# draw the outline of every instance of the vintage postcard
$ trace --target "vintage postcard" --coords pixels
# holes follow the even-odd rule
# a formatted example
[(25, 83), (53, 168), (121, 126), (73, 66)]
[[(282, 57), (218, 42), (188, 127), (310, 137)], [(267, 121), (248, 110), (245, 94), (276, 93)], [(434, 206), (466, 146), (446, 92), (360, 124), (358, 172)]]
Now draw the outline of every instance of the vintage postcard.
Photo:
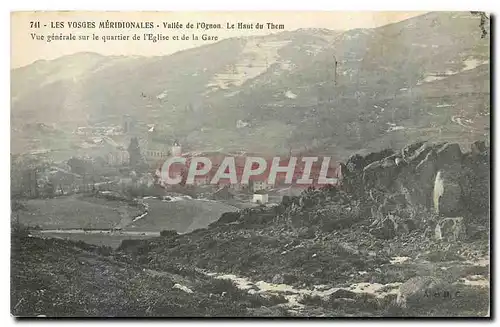
[(61, 12), (11, 12), (11, 314), (16, 317), (434, 317), (490, 317), (490, 14), (483, 12), (101, 12), (69, 11)]

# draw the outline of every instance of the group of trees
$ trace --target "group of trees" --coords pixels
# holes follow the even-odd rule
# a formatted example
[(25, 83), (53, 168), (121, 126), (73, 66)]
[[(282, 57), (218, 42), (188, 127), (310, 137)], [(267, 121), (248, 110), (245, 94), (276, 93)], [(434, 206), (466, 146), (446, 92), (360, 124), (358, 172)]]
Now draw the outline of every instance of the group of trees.
[[(96, 187), (96, 179), (99, 180), (96, 169), (96, 162), (88, 158), (72, 157), (67, 162), (68, 168), (60, 167), (55, 167), (45, 160), (31, 156), (23, 155), (11, 155), (11, 196), (14, 198), (39, 198), (54, 197), (57, 193), (66, 194), (77, 189), (81, 191), (94, 191), (99, 187)], [(130, 155), (129, 169), (133, 171), (138, 171), (145, 167), (145, 163), (142, 157), (138, 139), (133, 137), (127, 150)], [(126, 190), (130, 193), (157, 193), (158, 191), (141, 186), (133, 190)]]
[(31, 157), (19, 155), (11, 155), (11, 195), (13, 198), (20, 197), (38, 197), (40, 194), (40, 186), (38, 182), (42, 172), (47, 168), (47, 164), (41, 160)]
[(142, 161), (141, 151), (137, 137), (132, 137), (131, 141), (127, 150), (128, 150), (130, 157), (130, 167), (137, 167), (141, 165)]
[(481, 33), (481, 38), (485, 38), (488, 33), (485, 26), (487, 21), (489, 21), (489, 19), (486, 13), (485, 12), (477, 11), (471, 11), (471, 14), (475, 15), (480, 17), (480, 21), (479, 28), (481, 29), (482, 35)]

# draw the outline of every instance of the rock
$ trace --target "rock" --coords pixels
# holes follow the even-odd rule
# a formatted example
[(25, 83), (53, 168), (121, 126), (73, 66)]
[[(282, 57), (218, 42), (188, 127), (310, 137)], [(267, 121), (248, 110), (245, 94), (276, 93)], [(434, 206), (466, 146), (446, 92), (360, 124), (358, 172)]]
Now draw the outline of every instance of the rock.
[(362, 195), (362, 175), (361, 173), (364, 167), (363, 158), (359, 154), (355, 154), (348, 159), (345, 165), (342, 165), (342, 189), (347, 192)]
[(221, 224), (227, 224), (238, 221), (240, 217), (240, 212), (236, 212), (238, 211), (234, 212), (226, 212), (222, 214), (222, 215), (217, 222)]
[(467, 238), (470, 240), (475, 240), (487, 237), (489, 236), (489, 226), (480, 225), (474, 224), (469, 224), (467, 227)]
[(434, 176), (436, 172), (436, 155), (432, 145), (424, 144), (412, 156), (407, 158), (408, 163), (404, 165), (400, 165), (400, 171), (395, 182), (397, 191), (405, 195), (407, 202), (413, 206), (420, 205), (430, 207), (432, 202), (432, 190), (434, 182)]
[(390, 216), (385, 217), (378, 223), (376, 228), (374, 228), (370, 229), (369, 233), (378, 238), (385, 239), (390, 239), (395, 238), (398, 227), (398, 225), (392, 215), (388, 215)]
[(284, 278), (282, 274), (277, 274), (273, 276), (272, 281), (273, 284), (284, 284)]
[(315, 238), (316, 234), (316, 228), (312, 227), (307, 227), (303, 228), (299, 231), (298, 236), (299, 239), (311, 239)]
[(438, 299), (441, 294), (444, 296), (446, 292), (450, 292), (451, 288), (450, 284), (441, 279), (430, 276), (418, 276), (410, 279), (401, 285), (397, 293), (396, 304), (397, 305), (403, 308), (432, 306), (438, 301), (444, 299), (442, 298)]
[(383, 159), (394, 155), (395, 154), (393, 150), (391, 149), (384, 149), (383, 151), (371, 153), (367, 155), (363, 158), (363, 162), (364, 166), (365, 166), (372, 163), (372, 162), (379, 161)]
[(475, 141), (471, 146), (471, 151), (473, 155), (478, 155), (483, 153), (486, 152), (487, 149), (484, 141)]
[(437, 171), (438, 164), (437, 163), (437, 154), (432, 148), (427, 154), (423, 160), (419, 162), (415, 169), (414, 176), (413, 185), (409, 186), (411, 200), (413, 205), (421, 204), (428, 208), (431, 206), (432, 192), (434, 186), (435, 178)]
[(354, 173), (357, 171), (362, 171), (365, 165), (364, 161), (362, 156), (358, 154), (355, 154), (348, 159), (346, 163), (346, 175), (349, 175)]
[(443, 219), (436, 225), (435, 232), (435, 238), (438, 240), (454, 241), (463, 240), (466, 238), (466, 231), (463, 217), (457, 217), (453, 218), (447, 218)]
[(286, 273), (284, 274), (283, 275), (283, 283), (289, 285), (294, 283), (298, 280), (296, 276), (292, 274)]
[(463, 193), (463, 205), (465, 209), (475, 217), (479, 217), (483, 215), (489, 216), (490, 206), (490, 158), (485, 152), (476, 154), (470, 153), (465, 155), (463, 161), (463, 172), (461, 182)]
[(442, 216), (452, 217), (459, 213), (461, 208), (462, 191), (460, 183), (460, 172), (439, 170), (436, 175), (434, 185), (433, 196), (434, 212)]
[(374, 162), (366, 166), (363, 170), (363, 180), (364, 188), (367, 190), (374, 188), (381, 190), (389, 190), (397, 176), (399, 171), (398, 166), (395, 161), (396, 157), (395, 155), (386, 158), (382, 160)]
[(454, 165), (461, 164), (462, 158), (462, 152), (459, 145), (455, 143), (447, 143), (437, 150), (437, 159), (439, 168), (443, 168), (450, 165)]
[(410, 157), (414, 155), (416, 151), (417, 151), (421, 148), (426, 145), (426, 142), (424, 141), (420, 141), (415, 143), (407, 145), (402, 148), (401, 153), (402, 157), (406, 160)]
[(173, 288), (171, 289), (178, 289), (190, 294), (194, 292), (193, 291), (187, 287), (177, 283), (171, 287)]
[(404, 207), (407, 203), (405, 196), (402, 194), (392, 194), (385, 198), (384, 199), (382, 204), (379, 208), (379, 210), (382, 215), (386, 215), (390, 213), (392, 213), (398, 210), (398, 208)]
[(343, 289), (338, 289), (330, 295), (329, 299), (331, 300), (334, 299), (341, 299), (339, 298), (346, 299), (356, 299), (357, 297), (357, 293), (355, 293), (355, 292)]
[(348, 298), (336, 298), (329, 300), (329, 305), (333, 308), (340, 308), (348, 306), (357, 305), (357, 303), (356, 299)]
[[(417, 156), (421, 155), (422, 152), (430, 148), (430, 145), (422, 141), (423, 142), (419, 142), (405, 146), (401, 151), (401, 156), (404, 161), (409, 163), (413, 161), (414, 161)], [(422, 157), (420, 160), (424, 159)]]

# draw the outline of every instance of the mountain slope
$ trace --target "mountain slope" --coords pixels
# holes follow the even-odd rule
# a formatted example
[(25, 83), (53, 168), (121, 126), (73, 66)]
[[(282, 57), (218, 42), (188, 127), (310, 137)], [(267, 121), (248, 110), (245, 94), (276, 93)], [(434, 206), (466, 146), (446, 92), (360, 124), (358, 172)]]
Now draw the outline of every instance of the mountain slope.
[[(465, 142), (469, 139), (488, 138), (489, 118), (489, 38), (482, 39), (478, 18), (467, 12), (438, 12), (424, 15), (374, 29), (357, 29), (344, 32), (313, 29), (305, 29), (259, 37), (236, 38), (162, 57), (105, 57), (94, 54), (78, 54), (47, 62), (39, 62), (12, 71), (12, 121), (15, 128), (29, 122), (66, 123), (72, 126), (105, 121), (119, 123), (125, 113), (145, 123), (156, 123), (163, 139), (178, 138), (190, 148), (208, 148), (245, 149), (251, 151), (287, 152), (290, 148), (302, 151), (335, 151), (339, 157), (363, 149), (375, 150), (389, 146), (398, 146), (415, 138), (441, 137)], [(471, 121), (478, 127), (472, 130), (452, 121), (457, 115)], [(437, 126), (445, 127), (437, 133), (431, 133)], [(240, 119), (247, 127), (237, 126)]]

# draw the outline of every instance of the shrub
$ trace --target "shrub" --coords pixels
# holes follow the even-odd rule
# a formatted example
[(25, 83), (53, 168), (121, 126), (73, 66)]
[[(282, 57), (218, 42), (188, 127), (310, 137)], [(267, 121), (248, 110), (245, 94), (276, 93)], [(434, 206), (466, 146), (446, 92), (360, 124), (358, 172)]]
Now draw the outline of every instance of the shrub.
[(203, 290), (207, 292), (208, 293), (221, 294), (225, 291), (227, 295), (234, 294), (240, 291), (234, 284), (231, 280), (225, 279), (212, 279), (211, 281), (207, 283), (203, 286)]
[(323, 301), (321, 297), (317, 295), (304, 294), (298, 301), (300, 303), (305, 305), (318, 306), (322, 305), (323, 303)]
[(272, 294), (268, 299), (272, 305), (276, 305), (286, 303), (290, 302), (285, 298), (285, 296), (281, 294), (277, 295), (276, 294)]
[(177, 231), (173, 230), (163, 230), (160, 232), (160, 236), (165, 237), (173, 237), (178, 235)]

